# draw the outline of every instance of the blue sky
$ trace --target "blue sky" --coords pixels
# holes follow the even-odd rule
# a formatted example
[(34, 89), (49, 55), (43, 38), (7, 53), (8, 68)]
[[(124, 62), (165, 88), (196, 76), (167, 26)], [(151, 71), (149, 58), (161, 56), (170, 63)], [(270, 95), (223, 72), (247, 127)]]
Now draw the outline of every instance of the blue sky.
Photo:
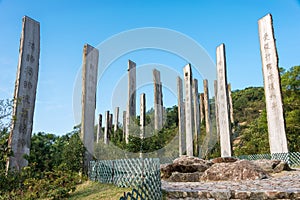
[[(61, 135), (70, 131), (75, 126), (73, 111), (73, 94), (76, 77), (80, 70), (82, 59), (82, 50), (85, 43), (97, 46), (116, 34), (133, 29), (147, 27), (158, 27), (176, 31), (189, 37), (202, 46), (214, 63), (216, 47), (223, 42), (226, 46), (227, 72), (228, 80), (232, 85), (233, 90), (253, 86), (262, 86), (263, 82), (259, 46), (257, 20), (270, 12), (273, 16), (275, 34), (279, 57), (279, 65), (287, 69), (299, 63), (300, 41), (299, 37), (300, 29), (300, 2), (295, 0), (233, 0), (181, 1), (177, 0), (171, 1), (140, 1), (136, 0), (128, 1), (110, 1), (106, 0), (98, 1), (65, 1), (55, 0), (42, 2), (37, 0), (30, 1), (2, 0), (0, 6), (0, 99), (13, 98), (13, 93), (17, 67), (19, 42), (21, 30), (21, 18), (26, 15), (40, 22), (41, 26), (41, 43), (40, 66), (34, 121), (34, 132), (43, 131)], [(115, 104), (115, 99), (126, 102), (126, 96), (113, 94), (121, 80), (126, 80), (127, 59), (131, 59), (137, 63), (137, 68), (142, 70), (142, 66), (167, 66), (180, 74), (184, 65), (189, 61), (171, 53), (153, 49), (142, 49), (121, 56), (113, 62), (98, 82), (97, 99), (97, 113), (104, 113), (107, 109), (112, 111)], [(141, 92), (146, 92), (147, 108), (153, 107), (152, 85), (144, 85), (138, 92), (137, 100)], [(164, 104), (168, 107), (177, 103), (176, 97), (166, 86), (164, 90)], [(203, 92), (201, 76), (195, 72), (195, 77), (199, 79), (199, 90)], [(168, 78), (168, 72), (161, 74), (162, 83)]]

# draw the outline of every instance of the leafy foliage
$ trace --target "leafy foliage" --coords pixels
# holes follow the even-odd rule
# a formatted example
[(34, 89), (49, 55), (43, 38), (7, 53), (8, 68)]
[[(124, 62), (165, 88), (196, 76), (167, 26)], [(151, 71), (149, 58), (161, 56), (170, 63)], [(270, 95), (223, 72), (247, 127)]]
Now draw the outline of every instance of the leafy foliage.
[(54, 134), (46, 133), (38, 133), (33, 135), (31, 141), (31, 149), (30, 156), (25, 157), (29, 162), (29, 166), (22, 169), (22, 171), (18, 173), (14, 172), (9, 172), (6, 175), (5, 168), (6, 160), (8, 155), (7, 144), (8, 132), (6, 127), (0, 133), (0, 142), (1, 148), (5, 150), (0, 152), (0, 199), (38, 199), (42, 198), (55, 199), (60, 199), (68, 197), (70, 192), (74, 190), (76, 185), (82, 181), (82, 177), (80, 177), (78, 172), (80, 172), (82, 168), (82, 163), (84, 148), (78, 134), (80, 133), (77, 128), (72, 132), (62, 136), (55, 136)]
[(300, 66), (295, 66), (290, 69), (291, 70), (286, 71), (282, 71), (281, 78), (283, 97), (283, 101), (285, 114), (286, 126), (286, 130), (289, 148), (289, 151), (294, 152), (299, 152), (300, 150), (300, 114)]
[(69, 196), (69, 192), (74, 191), (77, 184), (81, 182), (81, 179), (79, 175), (71, 171), (69, 171), (61, 166), (56, 168), (52, 171), (46, 171), (39, 173), (36, 172), (35, 167), (31, 165), (22, 169), (21, 173), (10, 173), (6, 175), (1, 172), (1, 179), (0, 184), (1, 188), (0, 193), (0, 199), (38, 199), (42, 198), (55, 199), (60, 199), (65, 198)]
[(260, 113), (265, 107), (264, 93), (264, 89), (261, 87), (249, 87), (243, 90), (237, 90), (232, 93), (232, 97), (234, 114), (234, 118), (240, 122), (248, 121), (248, 122), (252, 121), (257, 118), (260, 114)]
[[(143, 139), (139, 137), (134, 136), (130, 135), (128, 144), (125, 144), (125, 141), (122, 140), (122, 134), (119, 130), (118, 132), (112, 135), (112, 142), (119, 147), (127, 150), (130, 152), (139, 152), (142, 150), (143, 153), (150, 152), (163, 148), (168, 142), (174, 138), (177, 133), (178, 121), (178, 106), (174, 106), (171, 108), (167, 108), (165, 111), (165, 123), (163, 129), (158, 132), (154, 131), (154, 124), (151, 124), (151, 118), (153, 119), (154, 110), (152, 109), (149, 110), (146, 115), (146, 124), (150, 124), (150, 128), (155, 133), (151, 137), (147, 137)], [(140, 131), (139, 127), (134, 127), (136, 130), (132, 132), (137, 132), (139, 136), (139, 131)]]
[[(233, 92), (233, 103), (235, 114), (235, 118), (237, 121), (235, 128), (236, 132), (234, 151), (235, 155), (241, 155), (258, 154), (269, 153), (268, 133), (266, 112), (263, 94), (263, 88), (247, 88), (244, 90)], [(287, 71), (281, 70), (281, 81), (283, 101), (284, 110), (286, 125), (286, 131), (289, 151), (294, 152), (300, 152), (300, 125), (300, 66), (295, 66)], [(246, 122), (244, 124), (240, 122)]]

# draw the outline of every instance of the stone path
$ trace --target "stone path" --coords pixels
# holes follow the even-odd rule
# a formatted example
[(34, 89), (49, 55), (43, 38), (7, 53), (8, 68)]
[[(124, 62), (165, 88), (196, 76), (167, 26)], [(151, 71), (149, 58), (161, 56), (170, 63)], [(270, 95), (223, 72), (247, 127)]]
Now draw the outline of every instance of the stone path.
[(167, 194), (167, 199), (183, 199), (187, 200), (198, 199), (300, 199), (300, 169), (293, 171), (285, 171), (278, 174), (273, 175), (273, 177), (268, 179), (259, 180), (239, 181), (233, 182), (229, 181), (209, 182), (170, 182), (162, 181), (162, 188)]

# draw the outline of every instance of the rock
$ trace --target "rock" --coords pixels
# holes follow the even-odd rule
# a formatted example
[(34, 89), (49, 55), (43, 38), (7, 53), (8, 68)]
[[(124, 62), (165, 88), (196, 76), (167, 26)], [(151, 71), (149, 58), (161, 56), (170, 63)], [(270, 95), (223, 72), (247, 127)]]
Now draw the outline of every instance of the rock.
[(213, 163), (211, 161), (205, 160), (195, 157), (183, 155), (182, 156), (178, 158), (173, 161), (174, 164), (177, 163), (179, 164), (190, 165), (198, 163), (199, 164), (205, 164), (209, 166), (211, 166)]
[(224, 163), (235, 162), (239, 159), (231, 157), (230, 157), (220, 157), (216, 158), (211, 161), (213, 164), (218, 163)]
[(199, 182), (201, 177), (203, 173), (201, 172), (187, 173), (173, 172), (171, 176), (168, 179), (169, 182)]
[[(209, 168), (212, 164), (210, 161), (203, 160), (199, 158), (187, 156), (182, 156), (179, 158), (175, 159), (173, 163), (172, 164), (162, 165), (161, 166), (161, 178), (164, 179), (168, 179), (174, 172), (185, 173), (203, 172)], [(178, 175), (176, 175), (176, 179), (178, 179)], [(184, 175), (182, 178), (185, 179)], [(199, 181), (199, 179), (196, 180)]]
[(160, 167), (161, 177), (162, 179), (166, 179), (170, 177), (171, 176), (173, 171), (172, 170), (172, 164), (167, 164), (165, 165), (161, 165)]
[(268, 178), (269, 176), (268, 174), (259, 167), (255, 165), (251, 162), (246, 160), (238, 160), (240, 161), (225, 163), (217, 163), (212, 166), (204, 172), (202, 177), (201, 178), (202, 181), (229, 181), (248, 180), (252, 180)]
[(286, 162), (279, 160), (275, 160), (259, 159), (261, 160), (256, 160), (250, 161), (254, 164), (258, 166), (264, 170), (265, 171), (269, 173), (278, 173), (284, 170), (288, 171), (292, 170), (288, 165)]

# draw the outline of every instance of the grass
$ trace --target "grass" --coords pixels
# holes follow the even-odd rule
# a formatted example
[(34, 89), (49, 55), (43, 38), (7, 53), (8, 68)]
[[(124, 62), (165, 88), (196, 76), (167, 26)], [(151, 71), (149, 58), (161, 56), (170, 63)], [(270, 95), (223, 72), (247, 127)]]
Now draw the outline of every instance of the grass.
[(124, 192), (128, 192), (132, 190), (131, 188), (120, 188), (111, 184), (104, 184), (97, 182), (87, 181), (82, 184), (78, 185), (73, 193), (71, 193), (68, 199), (73, 200), (77, 199), (84, 200), (112, 200), (119, 200), (120, 197), (123, 196)]

